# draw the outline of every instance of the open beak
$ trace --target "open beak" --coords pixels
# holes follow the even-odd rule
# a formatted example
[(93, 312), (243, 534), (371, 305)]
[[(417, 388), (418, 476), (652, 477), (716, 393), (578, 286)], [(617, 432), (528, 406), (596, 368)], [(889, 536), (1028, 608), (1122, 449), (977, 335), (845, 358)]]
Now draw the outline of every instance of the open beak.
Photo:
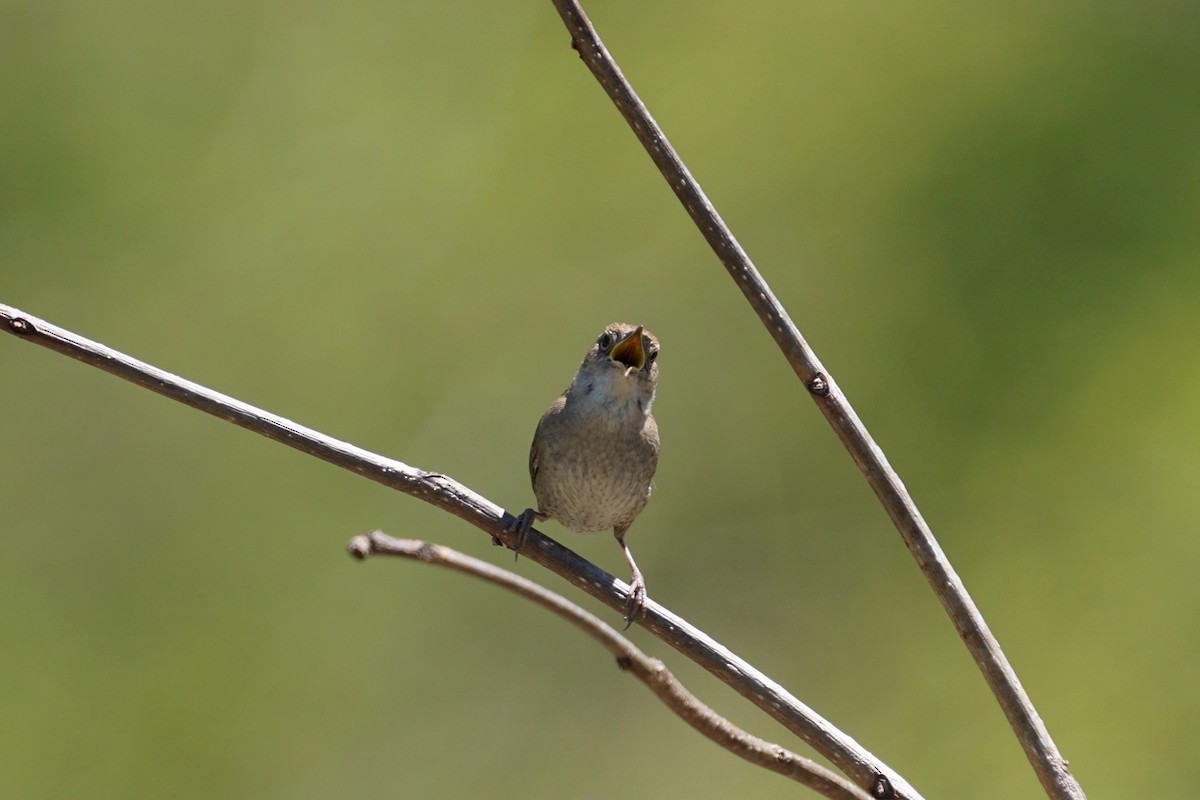
[(625, 376), (629, 375), (635, 371), (639, 371), (646, 366), (646, 355), (642, 341), (643, 327), (639, 326), (611, 349), (610, 356), (612, 361), (625, 365)]

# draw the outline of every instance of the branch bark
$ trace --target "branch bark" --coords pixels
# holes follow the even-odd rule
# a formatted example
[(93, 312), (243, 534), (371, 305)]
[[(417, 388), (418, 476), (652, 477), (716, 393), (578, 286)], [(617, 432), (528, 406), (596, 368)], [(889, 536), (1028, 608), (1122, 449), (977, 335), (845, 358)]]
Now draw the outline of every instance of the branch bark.
[(573, 47), (621, 113), (699, 229), (759, 317), (876, 494), (951, 619), (1004, 712), (1048, 796), (1060, 800), (1086, 800), (1084, 792), (1071, 773), (1002, 650), (905, 487), (834, 380), (829, 375), (727, 225), (723, 221), (609, 53), (578, 2), (574, 0), (552, 0), (572, 38)]
[[(499, 506), (446, 475), (430, 472), (366, 451), (167, 372), (6, 305), (0, 304), (0, 329), (103, 370), (168, 397), (417, 498), (460, 517), (511, 548), (515, 543), (508, 526), (515, 518)], [(920, 800), (920, 796), (906, 781), (863, 747), (736, 654), (651, 598), (637, 623), (726, 683), (813, 747), (873, 797)], [(551, 571), (623, 615), (629, 586), (532, 527), (522, 543), (521, 555)]]
[(616, 658), (618, 666), (638, 678), (674, 713), (711, 741), (751, 763), (790, 778), (833, 800), (870, 800), (870, 795), (831, 771), (778, 745), (765, 741), (742, 730), (701, 702), (657, 659), (650, 658), (619, 632), (590, 613), (556, 593), (511, 572), (443, 546), (427, 542), (390, 537), (379, 530), (353, 537), (348, 546), (349, 553), (360, 561), (376, 554), (397, 556), (456, 570), (509, 590), (553, 612), (594, 638)]

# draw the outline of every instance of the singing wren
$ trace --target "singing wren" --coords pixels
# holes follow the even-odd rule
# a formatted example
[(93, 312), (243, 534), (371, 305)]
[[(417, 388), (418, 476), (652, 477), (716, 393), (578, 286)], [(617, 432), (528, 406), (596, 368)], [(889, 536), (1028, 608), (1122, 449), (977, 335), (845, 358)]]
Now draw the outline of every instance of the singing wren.
[(612, 529), (632, 573), (627, 604), (626, 627), (644, 610), (647, 596), (645, 581), (625, 541), (626, 532), (648, 501), (660, 451), (660, 438), (652, 409), (658, 378), (658, 339), (641, 326), (615, 322), (607, 326), (586, 354), (571, 384), (543, 415), (534, 435), (529, 458), (530, 481), (539, 507), (525, 509), (509, 528), (517, 534), (517, 552), (533, 520), (554, 519), (577, 533), (594, 533)]

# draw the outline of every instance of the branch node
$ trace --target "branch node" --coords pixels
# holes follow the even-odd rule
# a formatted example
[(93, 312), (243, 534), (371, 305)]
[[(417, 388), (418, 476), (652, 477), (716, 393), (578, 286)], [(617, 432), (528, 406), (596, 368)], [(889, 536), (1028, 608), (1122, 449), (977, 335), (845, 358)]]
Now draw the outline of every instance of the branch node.
[(9, 322), (9, 326), (12, 332), (18, 335), (27, 336), (36, 333), (36, 329), (31, 322), (24, 318), (20, 317), (14, 317)]
[(808, 382), (807, 387), (811, 393), (819, 397), (828, 397), (830, 389), (827, 379), (823, 373), (819, 373)]
[(871, 796), (880, 800), (890, 800), (896, 795), (889, 779), (884, 774), (878, 774), (871, 788)]
[(632, 659), (627, 655), (621, 655), (616, 658), (616, 662), (619, 669), (623, 671), (629, 671), (633, 665)]

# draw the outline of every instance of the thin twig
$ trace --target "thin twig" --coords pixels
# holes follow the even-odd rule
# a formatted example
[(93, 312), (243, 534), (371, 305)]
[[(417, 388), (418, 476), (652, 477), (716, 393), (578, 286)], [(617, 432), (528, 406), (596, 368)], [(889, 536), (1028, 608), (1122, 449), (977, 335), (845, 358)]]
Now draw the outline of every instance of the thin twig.
[[(515, 519), (499, 506), (446, 475), (425, 471), (340, 441), (150, 365), (6, 305), (0, 304), (0, 329), (92, 365), (151, 390), (417, 498), (460, 517), (511, 548), (515, 542), (508, 526)], [(786, 726), (875, 797), (919, 800), (920, 796), (901, 777), (849, 737), (750, 664), (651, 598), (637, 623), (703, 667)], [(623, 615), (629, 587), (600, 568), (535, 529), (529, 529), (520, 552)]]
[(511, 572), (441, 545), (410, 539), (396, 539), (376, 530), (353, 538), (347, 547), (352, 556), (361, 560), (375, 554), (398, 556), (449, 568), (475, 576), (516, 593), (557, 614), (601, 643), (617, 660), (618, 666), (636, 676), (672, 711), (707, 738), (745, 760), (794, 780), (833, 800), (871, 800), (870, 795), (831, 771), (778, 745), (765, 741), (742, 730), (714, 711), (689, 692), (659, 659), (650, 658), (612, 627), (562, 596)]
[(897, 474), (828, 372), (816, 356), (724, 221), (701, 189), (608, 52), (578, 2), (571, 0), (552, 0), (573, 39), (574, 48), (617, 107), (724, 266), (729, 271), (877, 495), (963, 639), (1014, 730), (1048, 796), (1061, 800), (1085, 800), (1084, 792), (1071, 773), (999, 645)]

